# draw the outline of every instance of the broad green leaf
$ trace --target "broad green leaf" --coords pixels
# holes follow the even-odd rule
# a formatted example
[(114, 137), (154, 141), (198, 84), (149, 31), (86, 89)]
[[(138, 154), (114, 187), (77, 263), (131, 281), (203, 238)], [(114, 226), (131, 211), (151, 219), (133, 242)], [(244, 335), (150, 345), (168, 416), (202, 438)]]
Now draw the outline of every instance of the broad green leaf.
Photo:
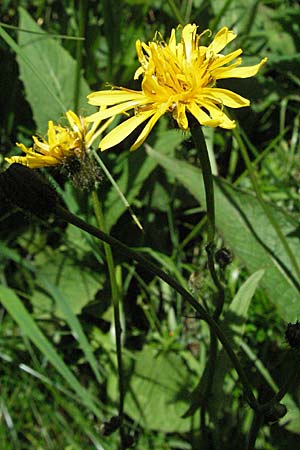
[[(234, 188), (229, 183), (215, 177), (216, 224), (219, 232), (224, 238), (226, 244), (248, 269), (252, 273), (261, 269), (265, 269), (265, 274), (261, 284), (272, 302), (276, 306), (281, 317), (288, 322), (298, 317), (300, 312), (300, 303), (299, 292), (292, 280), (293, 272), (289, 259), (276, 234), (269, 222), (256, 198), (252, 195)], [(167, 156), (155, 151), (147, 146), (147, 152), (151, 158), (171, 172), (184, 185), (200, 204), (205, 208), (205, 198), (201, 170), (185, 162)], [(294, 253), (299, 262), (299, 238), (295, 232), (299, 228), (298, 221), (288, 214), (277, 208), (271, 207), (272, 214), (278, 222)]]
[(19, 326), (23, 334), (27, 336), (56, 369), (61, 375), (72, 389), (78, 396), (83, 404), (94, 414), (100, 419), (103, 417), (87, 390), (81, 386), (77, 379), (64, 362), (55, 349), (40, 329), (20, 300), (11, 289), (5, 287), (0, 285), (0, 301)]
[[(96, 292), (101, 286), (100, 279), (91, 271), (83, 265), (81, 261), (77, 261), (66, 254), (60, 253), (57, 251), (53, 251), (47, 246), (44, 252), (37, 255), (35, 259), (36, 277), (36, 285), (43, 284), (42, 280), (46, 277), (48, 281), (59, 288), (68, 303), (68, 306), (74, 314), (79, 314), (84, 306), (93, 299)], [(59, 305), (54, 309), (52, 299), (42, 290), (36, 289), (31, 299), (31, 301), (38, 311), (48, 312), (53, 310), (59, 317), (65, 317), (64, 312)]]
[[(189, 402), (189, 392), (193, 385), (196, 377), (187, 367), (183, 358), (174, 352), (161, 352), (149, 347), (145, 347), (141, 352), (134, 352), (131, 370), (132, 375), (130, 376), (125, 403), (125, 413), (144, 428), (166, 432), (187, 432), (192, 428), (193, 418), (184, 419), (181, 417), (188, 406)], [(117, 397), (117, 388), (116, 379), (110, 379), (110, 394)]]
[[(19, 46), (17, 57), (20, 70), (20, 76), (24, 84), (28, 101), (32, 109), (33, 115), (35, 121), (39, 132), (44, 133), (46, 129), (49, 120), (60, 121), (67, 110), (74, 108), (75, 89), (76, 81), (76, 62), (71, 56), (57, 41), (45, 33), (44, 35), (32, 34), (28, 32), (20, 31), (18, 40)], [(22, 30), (28, 30), (41, 33), (43, 31), (23, 8), (19, 7), (19, 25)], [(90, 90), (85, 80), (81, 77), (79, 100), (79, 109), (85, 114), (94, 110), (88, 105), (86, 98)]]

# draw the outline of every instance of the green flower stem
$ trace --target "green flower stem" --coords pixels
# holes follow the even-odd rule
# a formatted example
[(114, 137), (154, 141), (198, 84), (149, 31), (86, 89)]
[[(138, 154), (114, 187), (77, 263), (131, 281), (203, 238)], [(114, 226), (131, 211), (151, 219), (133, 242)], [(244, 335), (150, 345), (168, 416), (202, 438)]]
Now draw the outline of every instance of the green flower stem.
[(208, 151), (202, 129), (202, 127), (198, 125), (193, 125), (195, 126), (191, 126), (191, 134), (200, 160), (202, 171), (204, 183), (206, 200), (207, 216), (208, 224), (208, 245), (213, 244), (215, 235), (215, 214), (214, 193), (212, 172), (209, 157)]
[(279, 419), (284, 416), (285, 412), (283, 411), (282, 415), (275, 415), (278, 414), (278, 409), (275, 407), (280, 405), (280, 402), (287, 392), (297, 376), (299, 369), (299, 359), (297, 351), (293, 356), (294, 356), (294, 366), (290, 369), (285, 381), (281, 388), (278, 391), (269, 401), (263, 404), (259, 405), (258, 409), (254, 412), (254, 416), (249, 434), (248, 443), (246, 450), (254, 450), (255, 446), (255, 442), (260, 428), (263, 422), (264, 417), (272, 414)]
[[(254, 190), (257, 198), (262, 208), (270, 223), (273, 227), (289, 258), (298, 280), (300, 280), (300, 268), (296, 259), (290, 247), (288, 242), (281, 229), (274, 217), (268, 205), (264, 200), (260, 191), (252, 164), (250, 160), (245, 146), (241, 138), (239, 133), (235, 130), (233, 130), (236, 139), (238, 144), (248, 171), (251, 181)], [(299, 291), (299, 285), (295, 286)]]
[[(216, 272), (214, 263), (215, 235), (215, 213), (214, 192), (213, 179), (209, 155), (202, 129), (202, 127), (198, 124), (191, 127), (191, 132), (194, 143), (197, 150), (201, 165), (205, 191), (207, 216), (208, 234), (208, 243), (206, 247), (209, 270), (213, 281), (218, 291), (218, 295), (217, 302), (213, 316), (213, 318), (217, 323), (222, 312), (224, 304), (225, 292), (224, 286), (220, 281)], [(205, 416), (213, 385), (216, 366), (217, 354), (218, 352), (216, 335), (211, 328), (210, 331), (210, 348), (208, 364), (208, 373), (201, 411), (201, 417), (200, 415), (202, 433), (205, 438), (206, 435), (206, 429)]]
[(215, 320), (218, 319), (222, 311), (224, 303), (224, 287), (220, 281), (216, 272), (214, 264), (214, 245), (216, 227), (215, 226), (215, 212), (214, 191), (212, 171), (207, 147), (201, 126), (196, 125), (191, 127), (191, 132), (201, 165), (205, 191), (207, 216), (208, 235), (207, 236), (208, 243), (206, 248), (208, 259), (208, 266), (214, 283), (218, 291), (218, 303), (214, 315)]
[(255, 446), (256, 439), (263, 422), (263, 415), (255, 410), (251, 426), (247, 445), (246, 450), (254, 450)]
[(208, 406), (213, 385), (215, 371), (216, 369), (216, 364), (218, 348), (218, 343), (217, 338), (215, 333), (214, 333), (212, 328), (210, 328), (210, 337), (209, 358), (207, 363), (208, 367), (205, 386), (204, 388), (203, 401), (201, 406), (200, 419), (200, 424), (202, 435), (203, 442), (202, 444), (205, 448), (209, 448), (208, 436), (206, 422), (206, 413)]
[[(114, 316), (115, 336), (116, 344), (117, 364), (118, 372), (119, 394), (119, 405), (118, 412), (120, 420), (120, 434), (122, 445), (125, 449), (124, 441), (125, 443), (125, 437), (123, 425), (124, 405), (125, 390), (124, 381), (124, 376), (122, 358), (122, 346), (121, 337), (122, 331), (120, 318), (119, 301), (119, 291), (116, 279), (114, 262), (111, 247), (105, 241), (103, 244), (108, 268), (110, 283)], [(106, 225), (101, 205), (96, 191), (92, 191), (92, 198), (93, 206), (99, 229), (106, 233)]]
[(256, 411), (258, 407), (258, 404), (252, 391), (251, 386), (238, 358), (232, 349), (230, 344), (225, 335), (217, 323), (206, 311), (191, 294), (166, 273), (145, 257), (115, 238), (92, 226), (61, 206), (57, 205), (54, 212), (64, 220), (85, 231), (91, 235), (107, 243), (112, 247), (117, 249), (127, 258), (133, 259), (139, 263), (147, 270), (164, 281), (181, 295), (199, 314), (200, 318), (207, 322), (211, 329), (215, 333), (222, 344), (238, 374), (241, 382), (243, 386), (245, 395), (250, 406)]

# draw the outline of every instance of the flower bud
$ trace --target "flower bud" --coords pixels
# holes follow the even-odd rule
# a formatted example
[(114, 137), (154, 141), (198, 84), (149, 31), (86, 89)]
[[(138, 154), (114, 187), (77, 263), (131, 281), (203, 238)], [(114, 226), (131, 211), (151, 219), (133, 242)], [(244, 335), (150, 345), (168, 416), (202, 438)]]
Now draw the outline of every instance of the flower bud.
[(106, 421), (101, 424), (101, 428), (100, 428), (102, 436), (109, 436), (119, 428), (121, 424), (120, 416), (112, 416), (109, 421)]
[(224, 247), (220, 249), (215, 253), (215, 259), (217, 263), (222, 269), (232, 262), (233, 258), (233, 256), (230, 250)]
[(287, 414), (287, 408), (284, 404), (280, 403), (276, 403), (272, 408), (265, 416), (265, 421), (270, 424), (274, 423), (276, 422)]
[(289, 323), (286, 330), (285, 335), (286, 339), (291, 347), (294, 348), (299, 348), (300, 346), (300, 323), (297, 321), (295, 324)]

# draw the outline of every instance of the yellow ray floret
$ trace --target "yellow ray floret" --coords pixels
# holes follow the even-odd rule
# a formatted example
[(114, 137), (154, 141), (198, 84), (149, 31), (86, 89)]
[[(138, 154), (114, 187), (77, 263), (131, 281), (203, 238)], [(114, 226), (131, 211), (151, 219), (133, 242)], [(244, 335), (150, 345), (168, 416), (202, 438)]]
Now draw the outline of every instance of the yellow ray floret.
[(267, 58), (262, 59), (260, 63), (252, 66), (240, 67), (242, 50), (238, 49), (226, 55), (220, 53), (237, 35), (226, 27), (218, 31), (211, 43), (207, 46), (200, 45), (201, 38), (210, 30), (205, 31), (199, 35), (195, 24), (189, 24), (181, 29), (181, 40), (177, 42), (175, 29), (172, 30), (168, 44), (161, 39), (157, 38), (147, 44), (138, 40), (135, 44), (140, 65), (134, 76), (135, 80), (142, 75), (141, 91), (135, 91), (120, 87), (91, 93), (88, 97), (90, 104), (101, 107), (99, 111), (87, 117), (87, 121), (93, 122), (109, 118), (115, 115), (133, 111), (133, 115), (109, 132), (101, 141), (99, 146), (101, 150), (105, 150), (118, 144), (143, 123), (147, 122), (131, 149), (135, 150), (143, 143), (160, 117), (167, 112), (171, 113), (180, 128), (186, 131), (189, 127), (188, 114), (192, 114), (201, 125), (231, 129), (235, 127), (235, 122), (228, 117), (223, 110), (224, 106), (235, 108), (249, 106), (249, 100), (229, 90), (216, 87), (217, 80), (228, 78), (245, 78), (254, 76), (265, 62)]
[(16, 144), (27, 156), (13, 156), (4, 159), (11, 164), (14, 163), (19, 163), (34, 169), (42, 167), (48, 167), (63, 164), (66, 158), (75, 157), (81, 159), (88, 150), (92, 143), (107, 127), (113, 119), (112, 117), (99, 128), (100, 120), (96, 121), (91, 125), (85, 118), (77, 116), (73, 111), (68, 111), (66, 114), (69, 126), (65, 127), (59, 125), (55, 125), (52, 120), (48, 122), (47, 140), (33, 135), (33, 147), (27, 148), (24, 144), (20, 143)]

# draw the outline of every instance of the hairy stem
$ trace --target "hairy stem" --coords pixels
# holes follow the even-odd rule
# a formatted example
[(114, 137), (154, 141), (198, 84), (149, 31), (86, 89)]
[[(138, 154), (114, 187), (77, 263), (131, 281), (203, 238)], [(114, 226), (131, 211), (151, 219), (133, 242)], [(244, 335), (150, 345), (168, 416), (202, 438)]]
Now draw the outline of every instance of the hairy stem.
[(138, 262), (147, 270), (164, 281), (181, 295), (198, 313), (201, 319), (207, 322), (211, 329), (215, 333), (222, 344), (238, 374), (241, 382), (243, 386), (245, 395), (250, 406), (256, 411), (258, 404), (252, 391), (251, 386), (238, 358), (232, 348), (225, 335), (217, 323), (188, 291), (184, 288), (175, 280), (152, 262), (136, 251), (122, 243), (122, 242), (87, 223), (61, 206), (57, 205), (54, 212), (64, 220), (85, 231), (91, 235), (107, 243), (111, 246), (117, 249), (128, 259), (132, 259)]

